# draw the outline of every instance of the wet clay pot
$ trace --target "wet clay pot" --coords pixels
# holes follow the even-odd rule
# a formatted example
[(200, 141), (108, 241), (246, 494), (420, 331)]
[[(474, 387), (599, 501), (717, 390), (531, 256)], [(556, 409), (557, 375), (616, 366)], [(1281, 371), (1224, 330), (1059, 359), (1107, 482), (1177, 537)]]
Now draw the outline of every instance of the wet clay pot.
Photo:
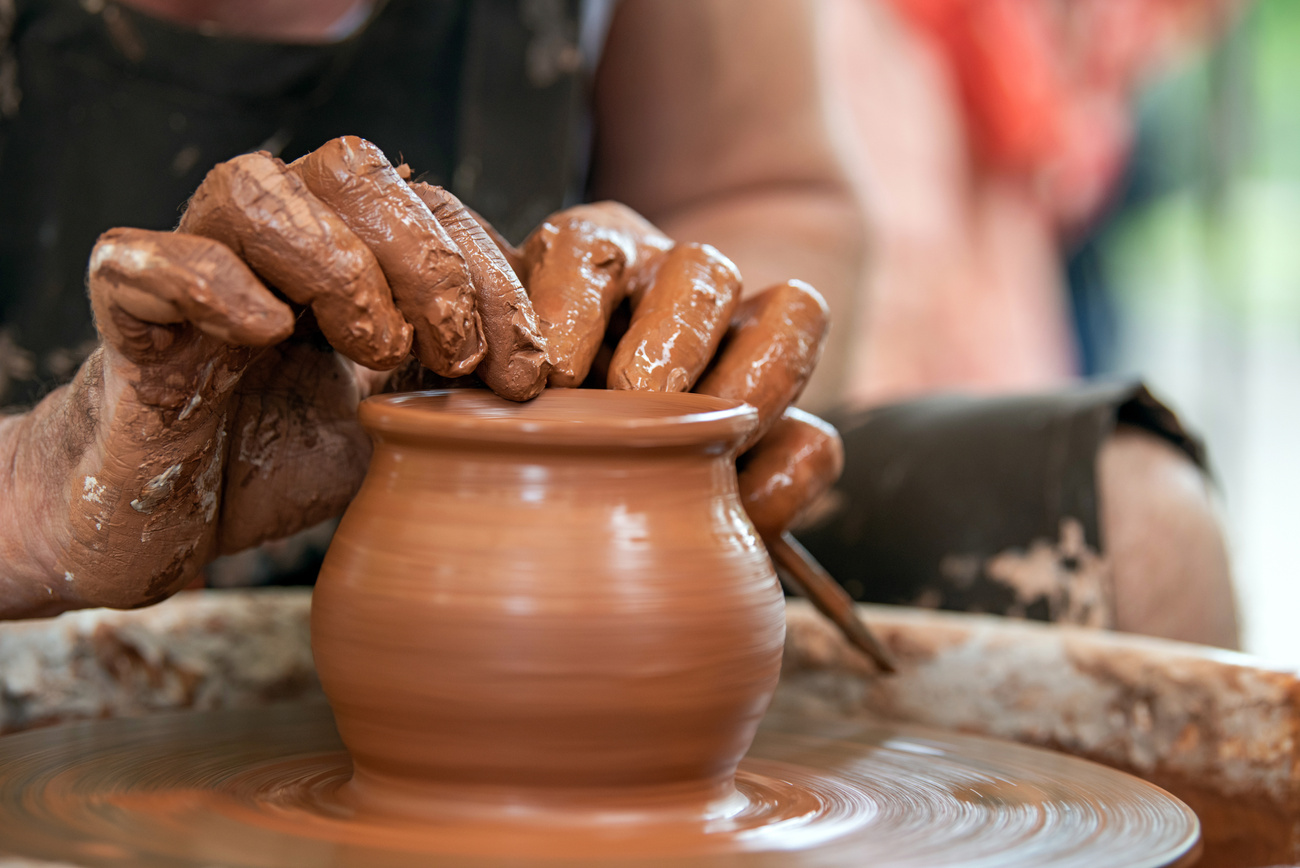
[(315, 588), (311, 640), (318, 670), (356, 771), (341, 797), (359, 810), (426, 815), (510, 809), (515, 814), (572, 810), (706, 812), (723, 809), (734, 796), (733, 776), (776, 687), (784, 634), (783, 598), (767, 554), (738, 501), (733, 454), (756, 423), (752, 407), (702, 395), (553, 389), (522, 405), (476, 389), (373, 397), (362, 404), (360, 418), (376, 443), (368, 476), (337, 531)]

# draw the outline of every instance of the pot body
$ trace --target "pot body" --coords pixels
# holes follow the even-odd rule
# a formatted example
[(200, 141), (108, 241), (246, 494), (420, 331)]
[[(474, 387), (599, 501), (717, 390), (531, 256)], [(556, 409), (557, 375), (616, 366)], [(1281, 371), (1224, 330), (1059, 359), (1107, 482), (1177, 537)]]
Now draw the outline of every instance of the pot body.
[[(784, 637), (783, 597), (768, 557), (737, 497), (734, 451), (753, 421), (751, 408), (694, 395), (659, 395), (646, 410), (643, 396), (613, 392), (550, 390), (530, 405), (512, 405), (483, 392), (430, 393), (370, 400), (361, 414), (376, 443), (369, 473), (338, 529), (314, 592), (311, 635), (317, 667), (355, 770), (349, 793), (356, 804), (386, 811), (504, 803), (545, 808), (576, 804), (614, 809), (713, 804), (733, 792), (733, 776), (775, 689)], [(675, 419), (699, 419), (701, 407), (724, 420), (674, 427)]]

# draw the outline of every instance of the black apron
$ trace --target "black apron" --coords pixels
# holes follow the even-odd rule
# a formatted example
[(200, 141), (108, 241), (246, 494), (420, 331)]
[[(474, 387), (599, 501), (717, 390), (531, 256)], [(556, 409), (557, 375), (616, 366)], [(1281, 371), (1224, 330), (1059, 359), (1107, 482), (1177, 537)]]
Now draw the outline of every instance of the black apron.
[(29, 404), (70, 375), (96, 342), (83, 280), (89, 253), (98, 235), (114, 225), (166, 230), (176, 226), (183, 205), (213, 164), (244, 152), (264, 148), (290, 161), (337, 135), (353, 134), (368, 138), (427, 181), (449, 187), (516, 240), (549, 213), (576, 199), (583, 179), (586, 148), (586, 85), (577, 62), (578, 1), (521, 4), (515, 0), (394, 0), (380, 5), (364, 29), (342, 42), (323, 45), (286, 45), (202, 34), (113, 5), (56, 0), (0, 0), (0, 407)]
[[(96, 342), (83, 282), (87, 257), (98, 234), (115, 225), (169, 230), (210, 166), (240, 153), (263, 148), (291, 160), (340, 134), (365, 136), (430, 182), (449, 186), (514, 241), (581, 192), (587, 150), (586, 83), (578, 66), (578, 0), (389, 0), (354, 37), (329, 45), (286, 45), (203, 35), (108, 4), (66, 0), (0, 0), (0, 406), (32, 402), (72, 373)], [(1088, 571), (1105, 546), (1098, 527), (1095, 463), (1100, 444), (1118, 422), (1136, 423), (1174, 441), (1203, 465), (1201, 448), (1144, 389), (1125, 385), (1006, 400), (929, 399), (832, 418), (844, 433), (848, 462), (833, 505), (799, 536), (856, 598), (1104, 624), (1111, 620), (1101, 573)], [(999, 576), (997, 557), (1048, 545), (1058, 584), (1031, 598)], [(327, 535), (306, 540), (299, 554), (249, 570), (251, 580), (312, 581)]]

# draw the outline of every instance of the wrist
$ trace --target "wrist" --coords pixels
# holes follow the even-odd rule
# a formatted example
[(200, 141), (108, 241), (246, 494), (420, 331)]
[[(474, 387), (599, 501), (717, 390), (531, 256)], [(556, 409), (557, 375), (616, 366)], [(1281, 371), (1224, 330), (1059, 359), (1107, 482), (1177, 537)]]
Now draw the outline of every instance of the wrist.
[(225, 460), (225, 440), (219, 408), (198, 407), (183, 421), (170, 409), (146, 406), (138, 400), (128, 379), (106, 365), (102, 349), (90, 357), (72, 382), (52, 393), (28, 414), (4, 420), (0, 429), (0, 466), (11, 470), (0, 478), (0, 512), (5, 530), (0, 530), (0, 617), (33, 617), (87, 606), (136, 607), (165, 598), (191, 579), (214, 552), (221, 479)]
[(28, 413), (0, 418), (0, 467), (8, 471), (0, 474), (0, 618), (31, 617), (56, 614), (70, 607), (58, 591), (59, 574), (57, 567), (59, 556), (57, 493), (61, 493), (66, 472), (71, 462), (50, 445), (42, 431), (44, 419), (61, 413), (71, 387), (66, 386), (50, 394)]

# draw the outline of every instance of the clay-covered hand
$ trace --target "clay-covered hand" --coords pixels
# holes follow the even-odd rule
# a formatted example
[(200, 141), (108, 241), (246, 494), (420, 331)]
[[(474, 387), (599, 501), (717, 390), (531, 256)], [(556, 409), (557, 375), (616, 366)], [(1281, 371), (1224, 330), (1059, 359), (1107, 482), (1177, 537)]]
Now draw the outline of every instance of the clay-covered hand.
[(738, 477), (740, 496), (749, 516), (762, 537), (771, 540), (797, 524), (809, 508), (828, 491), (843, 470), (843, 445), (838, 433), (829, 423), (794, 407), (787, 409), (764, 438), (742, 458)]
[[(20, 543), (25, 566), (0, 575), (0, 615), (47, 614), (84, 605), (137, 606), (161, 599), (186, 584), (213, 557), (281, 537), (341, 512), (363, 477), (371, 446), (356, 420), (357, 402), (411, 356), (444, 377), (475, 372), (500, 392), (519, 401), (540, 392), (549, 369), (539, 331), (515, 274), (477, 224), (454, 207), (436, 217), (377, 148), (361, 138), (333, 140), (290, 166), (264, 153), (246, 154), (214, 167), (191, 199), (175, 233), (115, 228), (102, 236), (92, 252), (87, 285), (103, 343), (75, 380), (18, 421), (17, 456), (59, 483), (40, 496), (41, 538)], [(492, 313), (486, 329), (480, 309)]]
[(804, 388), (820, 356), (829, 325), (828, 306), (811, 286), (791, 279), (742, 300), (741, 275), (734, 264), (709, 244), (676, 243), (625, 206), (607, 202), (569, 209), (547, 219), (517, 251), (484, 225), (527, 287), (550, 351), (552, 384), (606, 386), (611, 389), (697, 392), (746, 402), (758, 410), (758, 425), (739, 449), (738, 480), (741, 502), (787, 583), (840, 627), (846, 637), (885, 671), (894, 670), (890, 656), (862, 621), (848, 595), (787, 532), (824, 496), (843, 470), (843, 443), (832, 425), (790, 406)]
[[(742, 491), (748, 491), (747, 507), (764, 535), (779, 535), (838, 478), (841, 462), (811, 459), (839, 454), (838, 434), (818, 419), (786, 408), (801, 394), (820, 356), (829, 325), (828, 305), (812, 287), (796, 279), (770, 287), (742, 300), (742, 277), (734, 264), (710, 244), (675, 243), (634, 211), (618, 203), (604, 202), (566, 209), (543, 222), (517, 251), (493, 233), (493, 237), (524, 282), (549, 349), (552, 366), (549, 381), (555, 386), (604, 385), (611, 389), (697, 392), (746, 402), (758, 408), (760, 424), (741, 449)], [(770, 527), (778, 506), (783, 519)]]

